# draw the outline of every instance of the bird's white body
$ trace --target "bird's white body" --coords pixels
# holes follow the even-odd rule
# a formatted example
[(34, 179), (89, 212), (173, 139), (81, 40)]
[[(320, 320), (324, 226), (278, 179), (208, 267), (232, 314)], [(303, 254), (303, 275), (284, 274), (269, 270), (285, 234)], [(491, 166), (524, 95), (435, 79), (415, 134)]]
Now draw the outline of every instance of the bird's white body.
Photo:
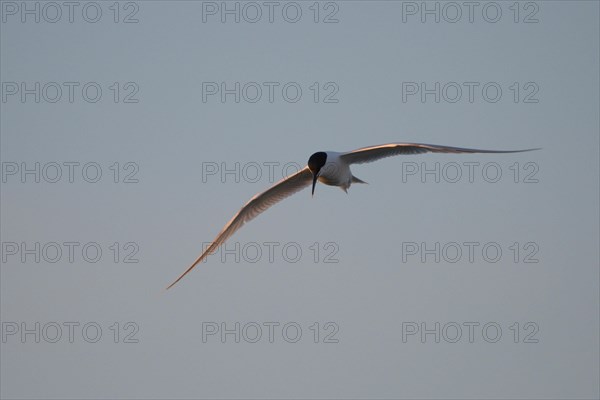
[(167, 288), (171, 287), (176, 283), (208, 255), (212, 253), (247, 222), (253, 219), (270, 207), (297, 192), (312, 185), (312, 192), (314, 196), (315, 185), (317, 181), (330, 186), (337, 186), (346, 192), (353, 182), (365, 183), (351, 174), (350, 165), (367, 163), (391, 156), (427, 153), (512, 153), (532, 150), (501, 151), (491, 150), (483, 150), (424, 144), (414, 143), (391, 143), (381, 145), (366, 147), (344, 153), (331, 151), (314, 153), (309, 159), (306, 167), (294, 174), (280, 181), (268, 189), (252, 197), (225, 226), (210, 245), (182, 275)]
[(318, 181), (330, 186), (337, 186), (346, 191), (351, 185), (353, 178), (353, 176), (350, 170), (350, 165), (342, 160), (340, 156), (344, 153), (330, 151), (326, 151), (327, 157), (327, 162), (322, 168), (318, 175)]

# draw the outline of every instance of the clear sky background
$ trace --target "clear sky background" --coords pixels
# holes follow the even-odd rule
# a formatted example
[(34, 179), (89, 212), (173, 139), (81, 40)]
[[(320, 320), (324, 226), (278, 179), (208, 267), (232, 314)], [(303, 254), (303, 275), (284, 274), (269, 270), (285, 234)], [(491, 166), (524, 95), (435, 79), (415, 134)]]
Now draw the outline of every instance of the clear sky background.
[[(272, 23), (264, 3), (239, 3), (240, 23), (227, 13), (221, 23), (221, 3), (146, 1), (118, 3), (118, 16), (113, 2), (77, 3), (70, 20), (68, 7), (25, 2), (40, 17), (22, 12), (23, 3), (2, 1), (1, 46), (1, 242), (1, 397), (6, 398), (340, 398), (599, 398), (599, 4), (594, 1), (482, 2), (469, 18), (469, 10), (430, 1), (426, 7), (439, 9), (440, 19), (421, 13), (421, 2), (357, 1), (280, 3), (274, 10)], [(270, 186), (269, 164), (279, 180), (287, 163), (303, 165), (315, 150), (348, 150), (374, 144), (405, 141), (491, 149), (544, 148), (537, 152), (501, 155), (421, 155), (394, 158), (352, 168), (368, 185), (353, 185), (348, 193), (319, 184), (313, 199), (306, 189), (245, 226), (230, 242), (233, 255), (211, 257), (171, 290), (162, 290), (190, 264), (248, 198)], [(230, 90), (240, 83), (240, 101), (207, 92), (224, 82)], [(239, 322), (239, 344), (233, 335), (207, 334), (223, 323), (232, 331)], [(407, 93), (416, 88), (434, 89), (439, 81), (439, 96)], [(439, 163), (441, 177), (419, 175)], [(220, 175), (222, 168), (233, 170), (238, 162), (241, 176)], [(20, 173), (39, 164), (40, 178)], [(466, 242), (477, 242), (471, 263)], [(259, 4), (263, 15), (254, 24), (255, 5)], [(269, 342), (269, 323), (275, 323), (273, 342)], [(96, 247), (103, 251), (99, 260), (92, 263)], [(268, 257), (269, 242), (275, 242), (272, 261)], [(90, 184), (98, 166), (103, 176)], [(72, 261), (66, 243), (75, 242)], [(259, 85), (263, 97), (252, 103)], [(263, 334), (253, 344), (257, 325)], [(99, 86), (103, 97), (92, 103)], [(303, 94), (293, 103), (297, 86)], [(63, 175), (55, 180), (57, 163)], [(496, 247), (503, 253), (494, 263)], [(269, 102), (268, 84), (275, 89)], [(498, 86), (503, 93), (494, 103)]]

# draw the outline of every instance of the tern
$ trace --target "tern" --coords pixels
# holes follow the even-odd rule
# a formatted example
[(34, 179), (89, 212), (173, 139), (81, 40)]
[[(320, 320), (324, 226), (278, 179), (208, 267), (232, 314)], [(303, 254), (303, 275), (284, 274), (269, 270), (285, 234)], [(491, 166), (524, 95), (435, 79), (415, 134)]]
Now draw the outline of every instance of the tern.
[(509, 150), (485, 150), (416, 143), (391, 143), (361, 148), (348, 152), (320, 151), (311, 155), (306, 166), (299, 171), (281, 180), (265, 191), (258, 194), (251, 198), (224, 227), (211, 243), (184, 273), (165, 289), (169, 289), (177, 283), (208, 255), (213, 253), (229, 238), (244, 225), (275, 204), (311, 185), (313, 197), (317, 181), (330, 186), (337, 186), (346, 192), (352, 183), (366, 183), (353, 175), (350, 169), (350, 165), (367, 163), (391, 156), (427, 153), (516, 153), (537, 150), (539, 149)]

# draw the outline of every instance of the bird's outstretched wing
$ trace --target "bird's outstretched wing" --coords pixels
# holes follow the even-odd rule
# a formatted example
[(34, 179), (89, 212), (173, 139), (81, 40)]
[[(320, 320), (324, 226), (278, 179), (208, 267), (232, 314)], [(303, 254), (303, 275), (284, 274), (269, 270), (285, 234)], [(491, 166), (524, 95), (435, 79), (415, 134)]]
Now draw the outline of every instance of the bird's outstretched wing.
[(539, 149), (511, 150), (487, 150), (463, 148), (446, 146), (435, 145), (414, 143), (391, 143), (381, 145), (366, 147), (344, 153), (340, 156), (342, 160), (350, 164), (359, 164), (371, 162), (387, 157), (401, 155), (417, 154), (430, 152), (435, 153), (513, 153), (530, 151)]
[(221, 245), (247, 222), (253, 219), (273, 205), (294, 194), (311, 184), (312, 180), (312, 174), (308, 167), (305, 168), (290, 176), (280, 181), (265, 191), (256, 195), (246, 203), (230, 221), (225, 226), (209, 246), (194, 262), (190, 267), (171, 284), (166, 288), (169, 289), (179, 281), (208, 255), (214, 253), (218, 248)]

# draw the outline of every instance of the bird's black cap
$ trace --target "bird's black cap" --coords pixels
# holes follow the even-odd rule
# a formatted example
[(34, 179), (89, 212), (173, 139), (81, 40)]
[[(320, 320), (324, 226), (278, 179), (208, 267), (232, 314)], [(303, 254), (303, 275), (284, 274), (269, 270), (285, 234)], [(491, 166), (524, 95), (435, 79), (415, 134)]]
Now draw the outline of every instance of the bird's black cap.
[(309, 168), (313, 174), (317, 174), (320, 170), (325, 164), (327, 160), (327, 153), (323, 152), (317, 152), (313, 154), (312, 154), (308, 161), (308, 166)]
[(322, 167), (326, 164), (327, 158), (327, 153), (323, 152), (316, 152), (309, 158), (308, 162), (308, 166), (313, 175), (312, 190), (312, 195), (314, 195), (315, 186), (318, 178), (318, 174)]

